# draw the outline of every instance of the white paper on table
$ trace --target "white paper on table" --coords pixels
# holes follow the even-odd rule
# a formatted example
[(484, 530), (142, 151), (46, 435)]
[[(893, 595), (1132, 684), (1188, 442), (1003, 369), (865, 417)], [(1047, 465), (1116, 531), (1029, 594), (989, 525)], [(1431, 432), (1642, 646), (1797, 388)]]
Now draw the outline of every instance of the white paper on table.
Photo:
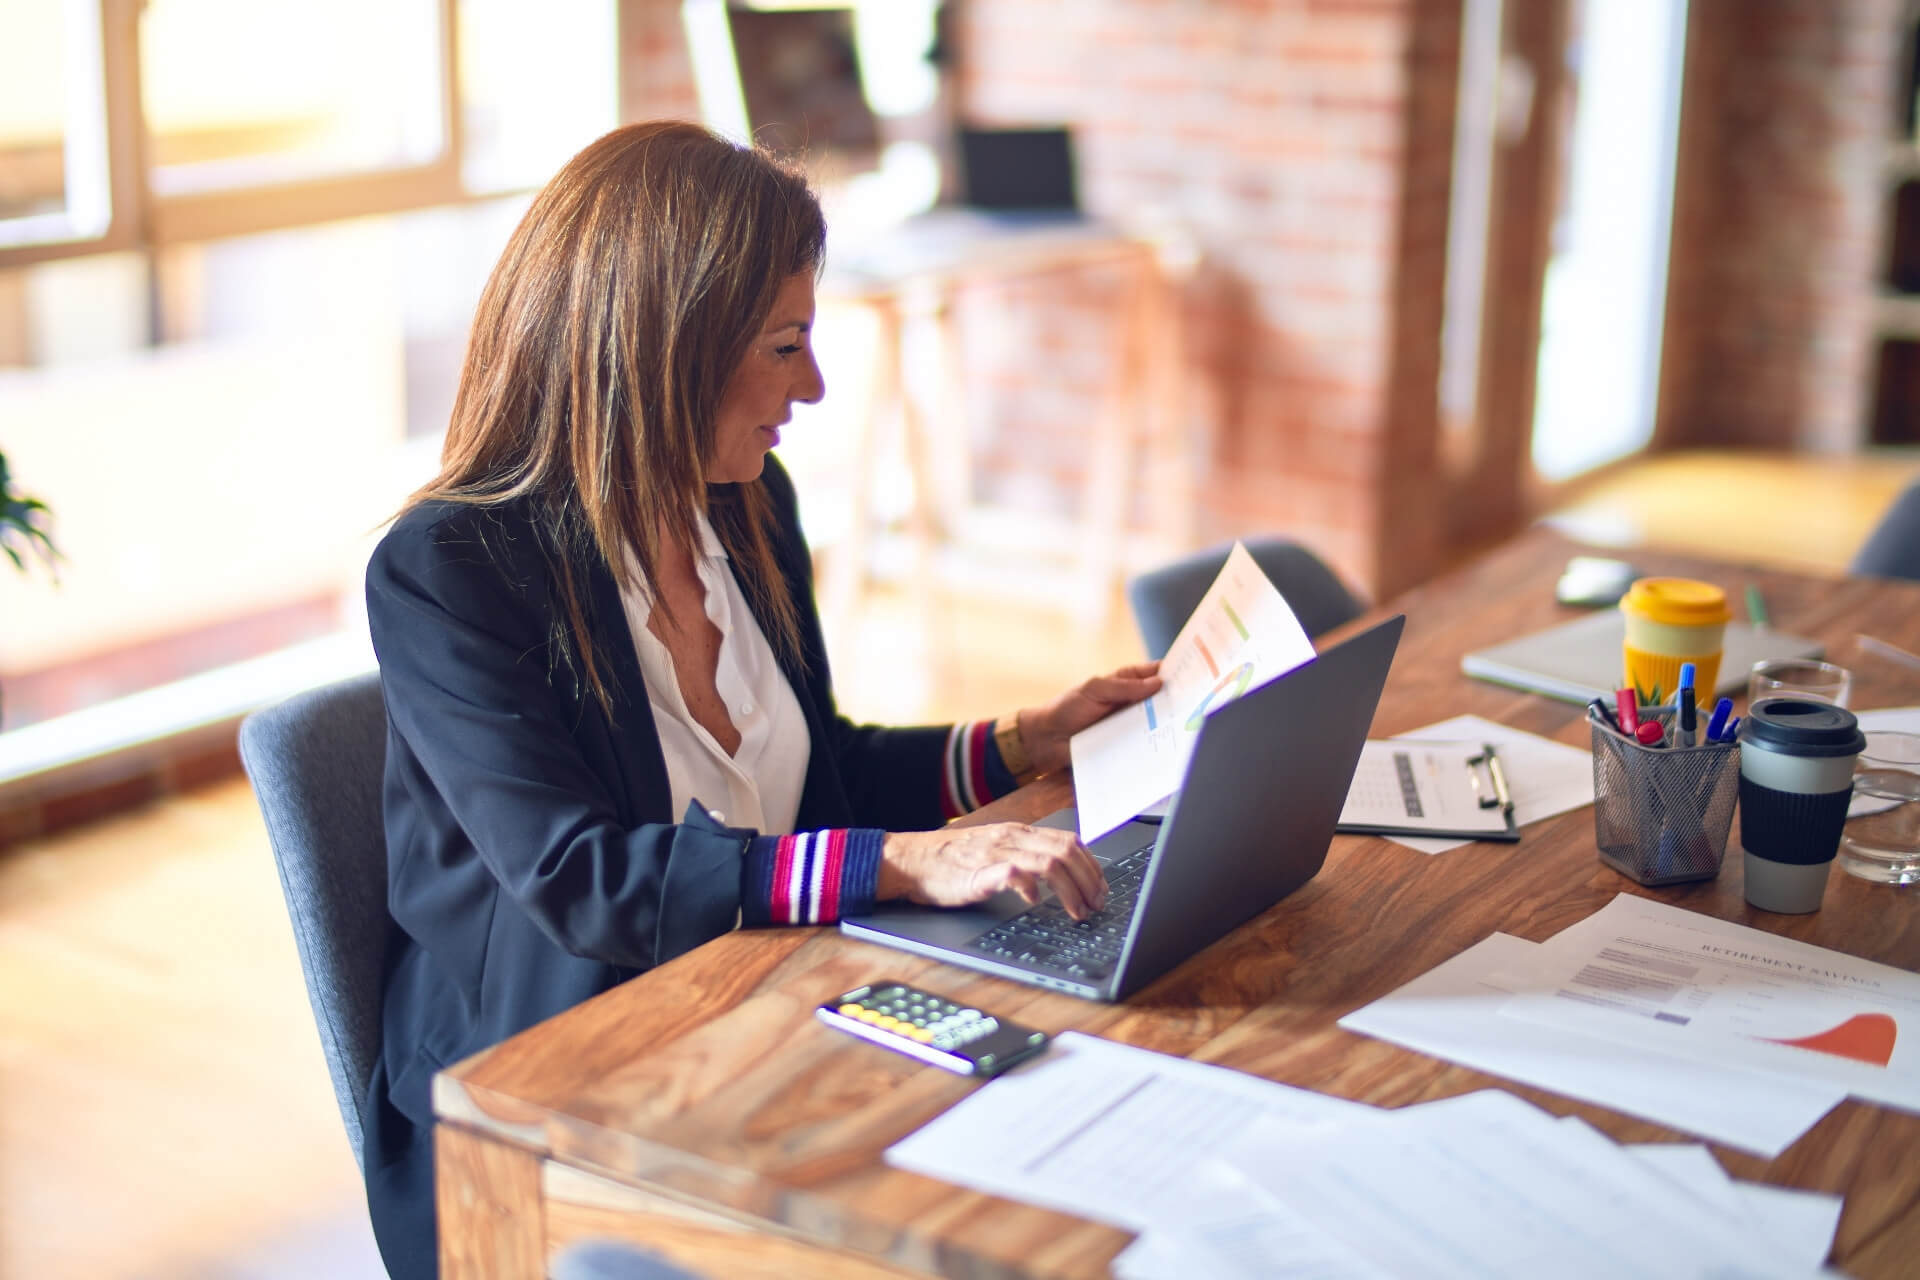
[[(1515, 822), (1522, 826), (1594, 802), (1591, 756), (1588, 751), (1470, 715), (1463, 715), (1397, 736), (1407, 739), (1492, 743), (1498, 750), (1515, 804)], [(1462, 839), (1394, 836), (1392, 841), (1419, 852), (1438, 854), (1472, 842)]]
[(1376, 1114), (1375, 1108), (1263, 1080), (1246, 1074), (1070, 1032), (1059, 1036), (1043, 1056), (994, 1080), (885, 1152), (888, 1163), (921, 1174), (1140, 1231), (1175, 1204), (1191, 1169), (1230, 1136), (1263, 1118), (1286, 1132), (1313, 1130)]
[(1317, 1280), (1390, 1280), (1387, 1274), (1287, 1207), (1252, 1187), (1245, 1178), (1217, 1159), (1208, 1158), (1192, 1168), (1178, 1196), (1163, 1205), (1155, 1223), (1112, 1261), (1112, 1273), (1119, 1280), (1264, 1280), (1277, 1275)]
[(1694, 1144), (1632, 1144), (1624, 1148), (1647, 1165), (1721, 1211), (1739, 1216), (1789, 1259), (1813, 1272), (1829, 1257), (1843, 1206), (1841, 1196), (1732, 1179), (1705, 1147)]
[(1236, 542), (1218, 575), (1161, 660), (1162, 690), (1143, 702), (1117, 712), (1074, 735), (1069, 742), (1080, 836), (1089, 842), (1119, 826), (1179, 788), (1200, 725), (1209, 711), (1313, 658), (1313, 643), (1288, 605), (1242, 544)]
[(1451, 836), (1462, 831), (1504, 836), (1509, 829), (1504, 808), (1492, 802), (1489, 785), (1478, 781), (1488, 766), (1472, 764), (1484, 749), (1479, 743), (1417, 741), (1403, 738), (1390, 741), (1366, 740), (1339, 818), (1342, 826), (1421, 827)]
[(1621, 1042), (1500, 1016), (1519, 980), (1505, 975), (1524, 975), (1536, 967), (1539, 944), (1498, 932), (1391, 993), (1339, 1020), (1340, 1026), (1476, 1069), (1616, 1110), (1769, 1158), (1776, 1157), (1845, 1097), (1841, 1088), (1667, 1054)]
[(1221, 1153), (1251, 1183), (1390, 1272), (1454, 1280), (1651, 1276), (1716, 1278), (1806, 1275), (1805, 1270), (1771, 1253), (1738, 1222), (1672, 1192), (1669, 1184), (1587, 1126), (1567, 1126), (1507, 1093), (1490, 1090), (1394, 1111), (1384, 1121), (1346, 1126), (1331, 1136), (1256, 1127)]
[(1524, 987), (1542, 998), (1509, 1000), (1501, 1016), (1620, 1041), (1705, 1064), (1734, 1066), (1780, 1074), (1846, 1091), (1868, 1101), (1920, 1112), (1920, 975), (1622, 892), (1599, 911), (1540, 945)]

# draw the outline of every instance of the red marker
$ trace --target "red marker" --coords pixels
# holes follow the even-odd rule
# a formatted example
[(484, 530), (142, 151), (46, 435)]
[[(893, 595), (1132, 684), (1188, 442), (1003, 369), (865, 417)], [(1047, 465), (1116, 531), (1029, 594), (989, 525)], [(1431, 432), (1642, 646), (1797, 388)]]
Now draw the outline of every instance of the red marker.
[(1642, 745), (1652, 747), (1661, 744), (1664, 738), (1664, 731), (1661, 725), (1655, 721), (1638, 722), (1634, 735)]
[(1636, 736), (1639, 728), (1638, 708), (1635, 691), (1631, 687), (1621, 689), (1616, 692), (1617, 717), (1622, 732), (1629, 736)]

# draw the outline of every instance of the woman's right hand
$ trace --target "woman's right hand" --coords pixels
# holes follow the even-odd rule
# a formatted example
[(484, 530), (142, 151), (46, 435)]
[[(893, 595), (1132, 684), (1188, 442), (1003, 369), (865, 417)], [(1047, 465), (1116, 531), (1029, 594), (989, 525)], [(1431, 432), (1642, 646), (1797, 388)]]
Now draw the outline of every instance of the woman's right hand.
[(1073, 832), (1014, 823), (999, 823), (932, 831), (887, 833), (883, 847), (877, 895), (881, 900), (903, 898), (926, 905), (959, 906), (979, 902), (1009, 888), (1029, 903), (1037, 903), (1050, 886), (1073, 919), (1084, 919), (1105, 906), (1109, 891), (1102, 869)]

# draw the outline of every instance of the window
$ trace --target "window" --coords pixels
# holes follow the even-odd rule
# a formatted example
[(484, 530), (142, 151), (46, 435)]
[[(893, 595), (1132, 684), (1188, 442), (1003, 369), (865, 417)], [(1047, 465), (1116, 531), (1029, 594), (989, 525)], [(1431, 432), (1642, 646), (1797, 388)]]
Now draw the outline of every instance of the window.
[(432, 473), (478, 292), (529, 197), (572, 153), (616, 123), (618, 50), (614, 0), (553, 0), (533, 12), (515, 0), (342, 0), (319, 6), (236, 0), (0, 0), (0, 442), (19, 486), (52, 507), (61, 574), (0, 572), (0, 730), (18, 730), (87, 706), (355, 627), (365, 554), (400, 501)]
[(100, 7), (92, 3), (49, 4), (42, 0), (0, 0), (0, 29), (7, 33), (0, 45), (0, 254), (29, 247), (102, 242), (112, 226), (112, 206)]

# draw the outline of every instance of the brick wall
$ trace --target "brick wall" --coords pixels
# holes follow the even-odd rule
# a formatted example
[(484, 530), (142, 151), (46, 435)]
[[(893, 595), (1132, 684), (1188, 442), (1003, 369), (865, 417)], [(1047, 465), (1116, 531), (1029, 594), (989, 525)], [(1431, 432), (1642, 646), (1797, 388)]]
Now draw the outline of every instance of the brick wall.
[[(1205, 388), (1195, 422), (1213, 466), (1203, 485), (1202, 538), (1281, 530), (1310, 542), (1356, 583), (1383, 592), (1419, 578), (1424, 479), (1431, 459), (1459, 6), (1456, 0), (1055, 0), (964, 0), (954, 23), (960, 113), (983, 123), (1065, 122), (1076, 130), (1084, 204), (1101, 216), (1175, 218), (1199, 239), (1205, 261), (1186, 296), (1193, 369)], [(975, 425), (1003, 443), (987, 452), (991, 484), (1036, 486), (1025, 460), (1041, 456), (1055, 502), (1070, 503), (1074, 453), (1086, 420), (1062, 398), (1095, 389), (1107, 343), (1099, 283), (1027, 323), (1050, 334), (1046, 346), (1006, 345), (1012, 364), (971, 369), (992, 385), (992, 419)], [(979, 330), (1009, 311), (986, 300)]]
[[(949, 0), (957, 113), (985, 124), (1066, 123), (1075, 128), (1083, 203), (1095, 214), (1133, 220), (1174, 219), (1198, 240), (1204, 258), (1183, 296), (1195, 393), (1190, 425), (1202, 465), (1199, 539), (1282, 531), (1312, 544), (1355, 584), (1381, 594), (1423, 577), (1433, 543), (1429, 494), (1460, 0)], [(1067, 512), (1077, 503), (1085, 450), (1113, 376), (1123, 282), (1092, 271), (1065, 288), (1059, 280), (968, 293), (959, 309), (979, 489), (987, 498)], [(623, 119), (692, 114), (696, 109), (675, 0), (622, 0)]]
[(1661, 441), (1670, 445), (1750, 445), (1848, 452), (1866, 439), (1869, 383), (1874, 357), (1871, 292), (1880, 273), (1880, 230), (1889, 196), (1879, 174), (1895, 115), (1901, 0), (1693, 0), (1673, 243)]
[(631, 122), (662, 118), (699, 119), (699, 109), (684, 34), (679, 0), (619, 0), (618, 27), (620, 46), (620, 121)]

